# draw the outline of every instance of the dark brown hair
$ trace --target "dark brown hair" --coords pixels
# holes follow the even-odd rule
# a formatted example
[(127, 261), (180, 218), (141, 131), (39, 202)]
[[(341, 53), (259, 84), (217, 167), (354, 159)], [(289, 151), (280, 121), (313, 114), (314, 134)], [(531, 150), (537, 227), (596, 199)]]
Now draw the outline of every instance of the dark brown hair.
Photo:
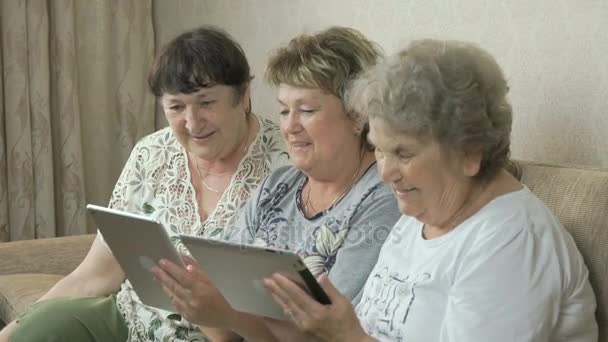
[(199, 89), (219, 84), (235, 87), (236, 94), (241, 95), (252, 78), (249, 65), (244, 52), (240, 45), (226, 32), (213, 26), (204, 26), (199, 28), (183, 33), (164, 46), (151, 67), (148, 78), (148, 83), (151, 91), (155, 96), (159, 97), (166, 93), (183, 93), (187, 94), (195, 92)]

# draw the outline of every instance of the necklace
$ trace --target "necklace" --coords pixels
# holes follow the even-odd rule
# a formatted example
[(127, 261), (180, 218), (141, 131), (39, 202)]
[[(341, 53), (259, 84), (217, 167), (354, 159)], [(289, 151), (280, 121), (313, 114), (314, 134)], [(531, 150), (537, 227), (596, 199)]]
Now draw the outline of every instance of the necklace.
[(196, 163), (197, 169), (201, 183), (205, 188), (215, 193), (220, 193), (220, 189), (216, 189), (210, 186), (205, 182), (203, 177), (202, 176), (202, 172), (201, 172), (198, 159), (197, 158)]
[[(357, 176), (361, 168), (362, 159), (360, 159), (358, 167), (353, 175), (348, 187), (342, 192), (337, 196), (334, 199), (323, 211), (326, 211), (330, 209), (342, 198), (351, 190), (354, 185)], [(308, 208), (310, 208), (314, 214), (321, 212), (315, 208), (310, 200), (311, 196), (311, 186), (309, 186), (306, 199), (304, 203), (304, 213), (308, 212)]]

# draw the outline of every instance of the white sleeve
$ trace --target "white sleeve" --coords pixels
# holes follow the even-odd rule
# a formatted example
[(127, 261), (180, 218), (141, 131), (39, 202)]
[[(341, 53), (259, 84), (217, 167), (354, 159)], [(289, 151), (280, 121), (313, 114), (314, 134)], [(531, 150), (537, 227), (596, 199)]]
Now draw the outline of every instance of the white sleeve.
[(511, 341), (524, 342), (538, 342), (549, 341), (559, 315), (562, 289), (562, 273), (553, 243), (548, 236), (540, 237), (526, 229), (511, 229), (514, 227), (504, 227), (495, 233), (484, 236), (473, 242), (473, 246), (466, 256), (449, 292), (445, 318), (441, 327), (440, 342), (482, 341), (501, 342)]
[[(128, 190), (129, 184), (129, 179), (135, 166), (134, 165), (137, 158), (140, 152), (141, 142), (139, 142), (133, 149), (127, 161), (124, 166), (112, 192), (108, 207), (119, 210), (124, 210), (128, 207), (127, 203), (129, 200)], [(110, 250), (101, 232), (97, 229), (97, 239)]]

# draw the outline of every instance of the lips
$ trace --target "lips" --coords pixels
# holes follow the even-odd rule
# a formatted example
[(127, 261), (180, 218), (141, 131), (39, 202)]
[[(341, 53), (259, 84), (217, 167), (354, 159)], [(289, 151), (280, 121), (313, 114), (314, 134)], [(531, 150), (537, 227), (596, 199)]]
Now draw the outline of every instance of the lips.
[(210, 132), (198, 135), (191, 135), (193, 139), (198, 140), (203, 140), (208, 138), (216, 132), (217, 131), (212, 131)]
[(393, 188), (394, 191), (399, 195), (404, 195), (409, 193), (417, 189), (414, 187), (408, 187), (406, 188)]
[(308, 143), (309, 142), (290, 142), (290, 146), (294, 147), (295, 148), (301, 148), (306, 147), (312, 144)]

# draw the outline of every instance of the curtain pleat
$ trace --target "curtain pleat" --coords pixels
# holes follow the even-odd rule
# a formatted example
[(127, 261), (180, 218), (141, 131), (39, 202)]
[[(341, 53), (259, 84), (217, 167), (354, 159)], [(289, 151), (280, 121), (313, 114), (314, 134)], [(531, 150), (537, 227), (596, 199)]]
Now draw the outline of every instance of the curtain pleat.
[(113, 186), (128, 155), (137, 140), (155, 129), (154, 97), (146, 89), (146, 74), (154, 56), (154, 35), (152, 23), (152, 4), (150, 0), (51, 0), (12, 0), (0, 2), (0, 189), (0, 241), (8, 241), (80, 234), (95, 231), (86, 217), (85, 203), (105, 204), (109, 200)]

